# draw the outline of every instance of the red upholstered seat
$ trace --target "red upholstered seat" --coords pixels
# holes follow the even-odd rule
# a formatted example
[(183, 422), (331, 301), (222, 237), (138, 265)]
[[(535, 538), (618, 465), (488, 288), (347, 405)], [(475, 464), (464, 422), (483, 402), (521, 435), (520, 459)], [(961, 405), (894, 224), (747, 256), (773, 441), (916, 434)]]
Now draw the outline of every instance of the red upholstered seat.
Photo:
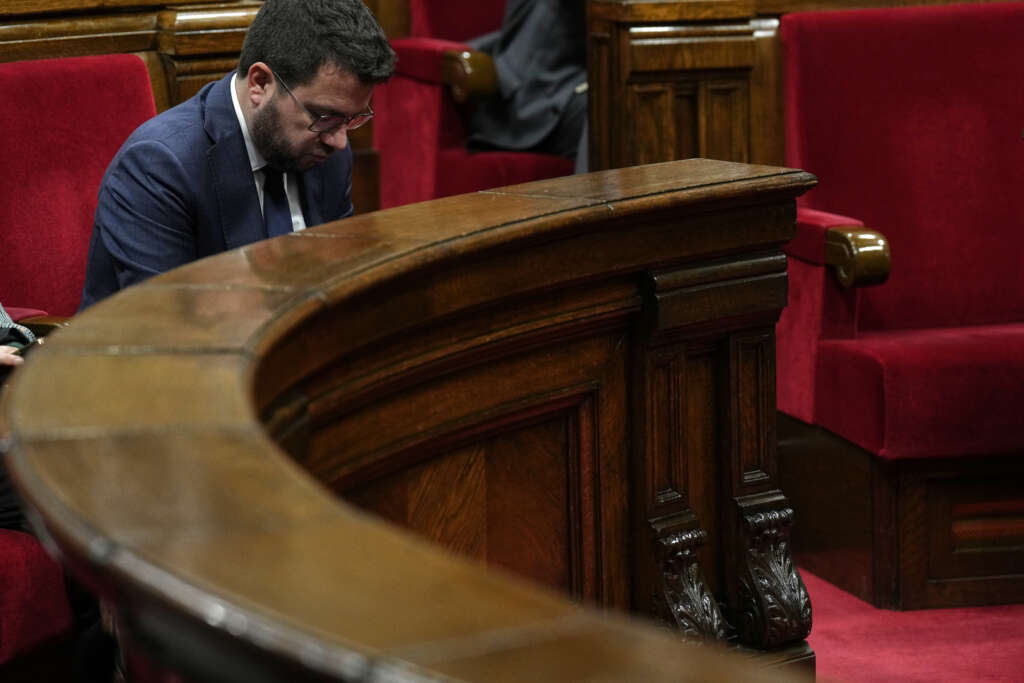
[(445, 196), (573, 173), (573, 162), (562, 157), (524, 152), (468, 152), (465, 145), (466, 134), (462, 117), (441, 78), (442, 51), (468, 49), (463, 41), (499, 29), (504, 11), (504, 0), (409, 0), (410, 36), (393, 39), (392, 44), (398, 56), (397, 71), (389, 82), (375, 89), (374, 145), (380, 152), (380, 201), (383, 208)]
[(65, 590), (62, 572), (58, 564), (48, 556), (35, 538), (21, 532), (0, 530), (0, 665), (7, 663), (19, 655), (63, 634), (71, 627), (72, 616)]
[(820, 341), (815, 413), (817, 423), (884, 458), (969, 455), (1019, 452), (1024, 444), (1024, 323), (1012, 324), (866, 332), (853, 339), (832, 339)]
[(0, 64), (0, 136), (4, 150), (4, 161), (0, 166), (0, 253), (4, 256), (0, 273), (0, 302), (6, 307), (40, 309), (52, 315), (73, 316), (79, 304), (98, 189), (105, 169), (130, 132), (155, 112), (148, 72), (142, 60), (132, 55), (97, 56)]
[[(1024, 50), (1024, 3), (973, 4), (785, 14), (781, 21), (787, 164), (817, 174), (820, 184), (803, 198), (797, 212), (797, 237), (788, 245), (790, 300), (777, 325), (778, 479), (795, 510), (794, 545), (801, 566), (876, 605), (889, 608), (946, 607), (1024, 601), (1024, 553), (1020, 541), (1021, 511), (1024, 507), (1024, 250), (1020, 245), (1024, 216), (1019, 199), (1024, 156), (1024, 88), (1020, 87)], [(841, 240), (850, 235), (875, 253), (891, 252), (891, 273), (884, 285), (844, 288), (827, 262), (843, 263)]]
[[(1024, 418), (1010, 419), (1009, 410), (1024, 416), (1024, 348), (1018, 323), (1024, 322), (1024, 251), (1018, 246), (1024, 219), (1018, 200), (1024, 145), (1019, 139), (1024, 122), (1024, 89), (1016, 87), (1024, 59), (1024, 3), (786, 14), (780, 27), (784, 50), (787, 164), (817, 174), (820, 184), (803, 199), (799, 236), (790, 247), (791, 302), (778, 329), (779, 409), (805, 421), (818, 424), (887, 458), (1024, 450)], [(807, 209), (845, 214), (887, 236), (892, 252), (892, 275), (884, 286), (842, 291), (815, 257), (824, 254), (820, 215)], [(978, 406), (981, 398), (992, 403), (991, 413)]]

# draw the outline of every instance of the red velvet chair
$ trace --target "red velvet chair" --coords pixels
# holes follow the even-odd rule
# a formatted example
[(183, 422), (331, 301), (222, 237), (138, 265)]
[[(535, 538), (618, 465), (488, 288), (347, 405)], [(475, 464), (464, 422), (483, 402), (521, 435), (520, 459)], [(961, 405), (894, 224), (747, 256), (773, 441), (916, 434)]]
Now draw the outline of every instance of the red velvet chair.
[(41, 312), (56, 316), (72, 316), (78, 308), (85, 271), (85, 264), (100, 181), (111, 159), (134, 128), (156, 113), (147, 67), (134, 55), (109, 55), (0, 64), (0, 135), (4, 148), (4, 161), (0, 166), (0, 301), (16, 321)]
[(465, 145), (464, 108), (457, 103), (451, 89), (454, 84), (458, 98), (493, 92), (493, 67), (482, 53), (462, 54), (470, 49), (463, 41), (499, 29), (503, 15), (504, 0), (409, 0), (410, 36), (391, 40), (398, 57), (396, 72), (389, 82), (376, 88), (374, 98), (374, 145), (380, 152), (380, 198), (381, 208), (573, 173), (573, 161), (546, 154), (505, 151), (469, 152)]
[[(804, 198), (798, 214), (798, 236), (789, 246), (790, 303), (777, 328), (780, 480), (797, 513), (795, 544), (801, 565), (877, 606), (909, 608), (1024, 601), (1024, 249), (1020, 245), (1024, 214), (1019, 198), (1024, 158), (1024, 98), (1020, 70), (1024, 55), (1024, 4), (981, 3), (973, 5), (798, 13), (782, 18), (787, 164), (816, 173), (821, 184)], [(844, 288), (827, 264), (839, 265)], [(891, 248), (892, 273), (885, 281)]]
[[(40, 314), (72, 316), (78, 307), (99, 184), (107, 165), (133, 128), (156, 112), (147, 68), (138, 57), (127, 54), (0, 64), (0, 135), (5, 155), (0, 167), (0, 301), (13, 318), (29, 325)], [(59, 680), (54, 673), (68, 662), (58, 662), (49, 646), (66, 638), (73, 621), (61, 570), (32, 535), (0, 528), (0, 680)]]

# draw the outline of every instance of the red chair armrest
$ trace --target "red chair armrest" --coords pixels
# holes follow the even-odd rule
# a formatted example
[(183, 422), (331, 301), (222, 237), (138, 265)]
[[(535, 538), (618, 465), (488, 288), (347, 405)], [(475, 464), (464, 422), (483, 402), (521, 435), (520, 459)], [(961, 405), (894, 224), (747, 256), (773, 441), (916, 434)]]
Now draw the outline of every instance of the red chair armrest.
[(884, 235), (868, 228), (858, 219), (807, 208), (799, 208), (797, 216), (797, 235), (786, 247), (786, 254), (811, 264), (833, 266), (835, 275), (843, 287), (866, 286), (882, 284), (888, 279), (891, 263), (889, 244)]
[(797, 211), (796, 236), (785, 248), (787, 255), (801, 259), (809, 263), (820, 265), (825, 265), (825, 249), (826, 233), (829, 228), (854, 226), (863, 227), (863, 222), (857, 219), (845, 216), (807, 208), (799, 207)]
[(396, 74), (416, 79), (427, 83), (444, 84), (443, 75), (444, 71), (443, 64), (445, 51), (463, 52), (472, 50), (469, 46), (461, 42), (423, 37), (410, 37), (392, 40), (391, 44), (397, 55)]

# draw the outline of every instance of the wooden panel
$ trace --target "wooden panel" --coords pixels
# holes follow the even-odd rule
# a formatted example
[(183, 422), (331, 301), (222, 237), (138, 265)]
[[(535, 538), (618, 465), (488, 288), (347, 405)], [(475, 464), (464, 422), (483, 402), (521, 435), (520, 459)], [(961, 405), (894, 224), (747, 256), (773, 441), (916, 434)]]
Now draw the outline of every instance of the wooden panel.
[[(567, 346), (563, 342), (473, 370), (456, 372), (421, 386), (406, 388), (368, 409), (359, 409), (341, 416), (314, 412), (314, 423), (324, 426), (314, 431), (304, 463), (321, 481), (332, 482), (335, 491), (456, 550), (568, 591), (576, 597), (625, 608), (629, 606), (624, 478), (617, 476), (626, 466), (624, 352), (621, 337), (587, 339)], [(417, 419), (419, 435), (379, 429), (402, 414)], [(448, 511), (458, 511), (458, 517), (445, 522), (421, 511), (435, 504), (446, 520)], [(384, 491), (406, 499), (396, 510)]]
[(752, 65), (754, 56), (754, 44), (752, 32), (747, 21), (730, 25), (710, 26), (651, 26), (629, 27), (630, 53), (627, 58), (631, 69), (635, 74), (647, 71), (670, 72), (715, 69), (727, 69)]
[(250, 1), (204, 7), (170, 9), (160, 13), (158, 23), (159, 28), (158, 41), (160, 51), (167, 56), (185, 57), (206, 56), (225, 53), (237, 56), (240, 51), (248, 28), (262, 3)]
[[(52, 12), (68, 13), (86, 10), (121, 8), (154, 7), (167, 5), (167, 0), (5, 0), (0, 6), (0, 17)], [(223, 0), (189, 0), (190, 4), (211, 4), (221, 2)]]
[(773, 426), (775, 419), (775, 388), (773, 367), (774, 349), (773, 336), (768, 332), (763, 334), (734, 338), (732, 351), (735, 370), (735, 380), (742, 383), (732, 388), (732, 395), (738, 402), (737, 411), (739, 418), (735, 436), (738, 465), (735, 471), (741, 476), (737, 488), (746, 494), (755, 493), (762, 486), (771, 482), (776, 477), (774, 452), (775, 446), (775, 434)]
[[(343, 495), (350, 500), (412, 530), (454, 552), (499, 566), (581, 598), (583, 586), (578, 539), (582, 529), (578, 515), (579, 478), (569, 473), (580, 466), (571, 454), (566, 436), (575, 426), (566, 419), (554, 419), (542, 424), (518, 429), (438, 456), (401, 473), (387, 476)], [(397, 501), (406, 502), (402, 509), (396, 509)]]
[(700, 125), (701, 111), (698, 90), (694, 83), (688, 82), (676, 83), (674, 106), (674, 133), (675, 145), (673, 158), (681, 159), (701, 156)]
[(749, 90), (745, 80), (712, 80), (701, 83), (701, 117), (702, 157), (713, 158), (745, 162), (749, 159)]
[[(4, 399), (11, 432), (10, 470), (73, 574), (116, 606), (126, 638), (187, 677), (228, 680), (377, 680), (413, 673), (413, 680), (458, 675), (464, 680), (663, 680), (759, 678), (716, 659), (714, 673), (675, 651), (677, 636), (607, 617), (453, 555), (333, 498), (328, 487), (358, 496), (381, 514), (412, 525), (473, 557), (482, 557), (602, 604), (650, 613), (658, 589), (685, 618), (687, 591), (715, 610), (723, 596), (743, 642), (773, 648), (766, 666), (813, 660), (804, 638), (810, 610), (790, 616), (791, 585), (774, 585), (788, 564), (786, 500), (773, 488), (752, 496), (736, 486), (738, 453), (765, 437), (744, 430), (771, 429), (735, 392), (752, 391), (751, 405), (767, 405), (771, 327), (780, 306), (776, 280), (785, 262), (780, 247), (793, 233), (794, 197), (815, 184), (807, 173), (697, 159), (562, 178), (392, 209), (253, 244), (156, 277), (87, 312), (24, 365)], [(786, 624), (762, 609), (766, 590), (784, 597)], [(697, 551), (715, 579), (708, 583), (687, 563)], [(752, 360), (731, 349), (750, 339)], [(766, 566), (756, 586), (742, 580)], [(209, 310), (223, 312), (211, 328)], [(694, 657), (718, 657), (707, 647)], [(711, 637), (727, 635), (720, 621)]]
[[(751, 117), (763, 117), (775, 101), (762, 95), (769, 77), (758, 67), (767, 52), (761, 21), (737, 16), (737, 4), (722, 3), (720, 8), (730, 7), (725, 13), (736, 20), (709, 24), (697, 5), (690, 6), (693, 15), (663, 19), (661, 8), (672, 6), (682, 11), (683, 3), (666, 3), (657, 7), (652, 3), (614, 5), (623, 11), (611, 11), (614, 3), (592, 2), (588, 30), (592, 110), (592, 167), (622, 166), (696, 156), (743, 161), (752, 157)], [(751, 74), (756, 74), (758, 90), (756, 104), (751, 104)], [(643, 4), (651, 15), (640, 20)], [(757, 146), (757, 154), (764, 154), (764, 145)]]
[[(673, 94), (669, 85), (660, 84), (634, 85), (629, 92), (632, 115), (627, 118), (632, 121), (633, 127), (631, 131), (634, 144), (630, 158), (641, 164), (652, 163), (669, 160), (677, 146), (676, 141), (676, 128), (669, 124), (674, 121), (673, 110)], [(652, 131), (659, 131), (657, 136), (651, 134)]]
[(616, 87), (614, 72), (618, 68), (612, 51), (613, 27), (609, 22), (592, 20), (588, 28), (587, 48), (588, 52), (588, 89), (589, 154), (588, 158), (591, 170), (613, 168), (613, 162), (610, 156), (615, 145), (609, 142), (618, 137), (615, 131), (615, 120), (611, 103), (612, 95)]
[(72, 18), (55, 17), (44, 19), (33, 17), (18, 17), (0, 23), (0, 61), (4, 62), (37, 59), (156, 50), (156, 15), (152, 13), (131, 13), (122, 15), (101, 15)]
[(924, 599), (926, 604), (945, 604), (949, 602), (1013, 602), (1024, 598), (1024, 501), (1021, 496), (1024, 486), (1024, 473), (1005, 473), (998, 478), (984, 477), (966, 471), (954, 478), (934, 478), (923, 481), (924, 497), (920, 533), (928, 539), (926, 544), (916, 540), (910, 548), (920, 547), (926, 555), (920, 558), (920, 566), (928, 568), (923, 572), (913, 571), (913, 577), (920, 576), (919, 588), (908, 585), (908, 599)]

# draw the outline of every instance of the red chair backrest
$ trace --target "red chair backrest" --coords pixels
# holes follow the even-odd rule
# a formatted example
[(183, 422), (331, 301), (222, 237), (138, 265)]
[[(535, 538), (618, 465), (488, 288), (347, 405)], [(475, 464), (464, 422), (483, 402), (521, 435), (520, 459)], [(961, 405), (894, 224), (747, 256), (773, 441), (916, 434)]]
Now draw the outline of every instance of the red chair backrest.
[(1024, 63), (1024, 3), (981, 3), (968, 5), (786, 14), (780, 26), (784, 52), (787, 165), (805, 169), (819, 176), (820, 184), (804, 200), (809, 207), (857, 217), (887, 236), (892, 247), (892, 276), (886, 285), (862, 290), (858, 324), (861, 329), (892, 329), (1024, 321), (1024, 249), (1020, 246), (1024, 217), (1020, 200), (1024, 163), (1024, 91), (1021, 68)]
[(410, 36), (440, 38), (449, 40), (462, 41), (496, 30), (501, 26), (506, 0), (409, 0)]
[(53, 315), (73, 315), (79, 305), (99, 185), (107, 166), (125, 139), (140, 123), (156, 114), (147, 66), (135, 55), (106, 55), (0, 64), (0, 141), (5, 156), (0, 166), (0, 302), (7, 306), (42, 309)]

